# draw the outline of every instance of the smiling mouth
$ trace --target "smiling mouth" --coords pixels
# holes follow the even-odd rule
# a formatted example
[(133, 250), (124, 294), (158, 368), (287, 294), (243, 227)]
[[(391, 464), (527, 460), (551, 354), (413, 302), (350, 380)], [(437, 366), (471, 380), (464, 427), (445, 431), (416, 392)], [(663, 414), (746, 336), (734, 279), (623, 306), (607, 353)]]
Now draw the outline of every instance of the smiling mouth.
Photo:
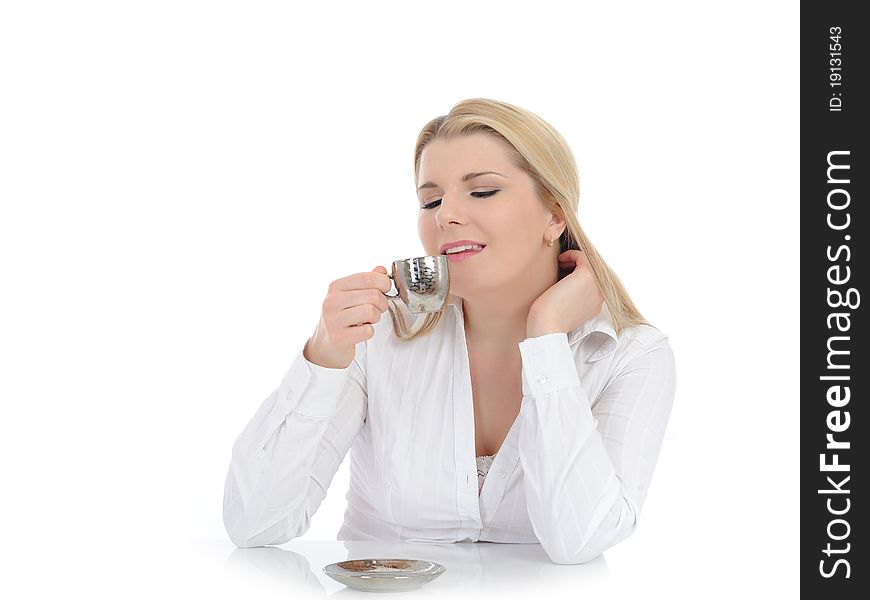
[(446, 254), (445, 255), (448, 261), (451, 264), (469, 260), (475, 256), (482, 253), (486, 246), (478, 248), (472, 249)]
[(461, 251), (457, 252), (449, 252), (450, 248), (440, 254), (448, 256), (455, 255), (464, 254), (468, 252), (478, 252), (483, 250), (487, 245), (479, 245), (479, 247), (471, 248), (467, 248)]

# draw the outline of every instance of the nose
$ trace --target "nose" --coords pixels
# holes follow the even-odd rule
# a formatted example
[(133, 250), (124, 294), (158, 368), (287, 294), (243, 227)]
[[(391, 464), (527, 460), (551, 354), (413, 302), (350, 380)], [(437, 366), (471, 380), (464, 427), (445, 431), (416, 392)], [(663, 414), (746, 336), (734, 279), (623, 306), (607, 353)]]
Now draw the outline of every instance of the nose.
[(460, 224), (464, 222), (465, 216), (461, 212), (461, 208), (458, 201), (454, 201), (451, 196), (446, 193), (442, 195), (441, 202), (436, 210), (435, 219), (437, 224), (443, 229), (447, 227), (450, 223)]

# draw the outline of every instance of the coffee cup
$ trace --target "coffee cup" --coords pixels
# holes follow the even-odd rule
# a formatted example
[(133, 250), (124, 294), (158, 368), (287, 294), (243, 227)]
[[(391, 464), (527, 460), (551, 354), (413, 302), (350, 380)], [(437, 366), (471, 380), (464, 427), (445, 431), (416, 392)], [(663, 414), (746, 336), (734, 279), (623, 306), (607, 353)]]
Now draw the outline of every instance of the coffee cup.
[(396, 294), (384, 293), (389, 299), (402, 301), (412, 313), (417, 314), (437, 312), (444, 308), (449, 292), (449, 281), (448, 258), (443, 255), (410, 258), (394, 261), (392, 265), (392, 273), (387, 275), (392, 279), (397, 292)]

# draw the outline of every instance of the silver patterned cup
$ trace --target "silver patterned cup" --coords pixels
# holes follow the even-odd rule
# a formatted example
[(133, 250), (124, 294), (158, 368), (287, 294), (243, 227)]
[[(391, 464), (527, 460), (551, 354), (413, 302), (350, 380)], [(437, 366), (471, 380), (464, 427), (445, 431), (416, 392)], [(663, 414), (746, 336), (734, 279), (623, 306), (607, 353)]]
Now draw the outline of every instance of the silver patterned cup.
[(393, 281), (397, 294), (384, 294), (389, 298), (394, 300), (399, 299), (406, 305), (411, 312), (416, 314), (436, 312), (444, 308), (449, 292), (449, 281), (448, 258), (443, 255), (411, 258), (394, 261), (392, 265), (392, 274), (388, 275)]

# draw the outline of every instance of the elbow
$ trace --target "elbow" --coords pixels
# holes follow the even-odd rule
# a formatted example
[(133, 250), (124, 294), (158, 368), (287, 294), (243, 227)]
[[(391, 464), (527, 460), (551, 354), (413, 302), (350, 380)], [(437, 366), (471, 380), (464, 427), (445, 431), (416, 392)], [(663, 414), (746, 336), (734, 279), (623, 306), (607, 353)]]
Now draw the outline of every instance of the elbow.
[(605, 517), (591, 533), (573, 540), (563, 537), (556, 542), (545, 545), (544, 548), (551, 561), (557, 564), (580, 564), (590, 562), (599, 556), (607, 549), (626, 539), (636, 531), (638, 522), (638, 510), (632, 502), (623, 497), (622, 501), (615, 504)]
[(232, 543), (239, 548), (249, 548), (258, 547), (266, 544), (260, 543), (256, 536), (252, 534), (241, 515), (227, 515), (225, 512), (224, 519), (224, 525), (228, 536)]
[(225, 525), (228, 536), (233, 543), (239, 548), (251, 548), (282, 544), (293, 540), (301, 535), (301, 533), (282, 527), (282, 522), (259, 533), (254, 533), (250, 529), (236, 526), (236, 527)]
[[(239, 549), (245, 549), (263, 547), (278, 545), (285, 542), (283, 541), (269, 542), (262, 542), (249, 538), (234, 538), (231, 536), (231, 540)], [(288, 539), (284, 541), (290, 541), (290, 539)]]
[(608, 536), (606, 539), (596, 535), (586, 542), (575, 548), (569, 548), (563, 544), (558, 548), (545, 548), (546, 553), (552, 562), (556, 564), (567, 565), (571, 565), (587, 563), (599, 557), (604, 551), (620, 542), (632, 535), (636, 529), (636, 525), (634, 524), (617, 533), (619, 534), (615, 537)]
[(583, 552), (575, 556), (567, 555), (550, 555), (550, 559), (554, 564), (565, 565), (573, 565), (586, 563), (601, 555), (602, 551), (595, 552)]
[(260, 544), (255, 543), (248, 535), (228, 528), (227, 531), (229, 537), (233, 544), (239, 548), (247, 548), (260, 547)]
[(244, 524), (243, 519), (239, 519), (234, 522), (229, 522), (225, 516), (224, 523), (225, 529), (229, 538), (236, 547), (241, 548), (248, 548), (257, 547), (261, 545), (255, 538)]
[(271, 524), (267, 524), (260, 521), (251, 521), (249, 513), (236, 513), (230, 510), (224, 510), (224, 526), (230, 540), (239, 548), (251, 548), (283, 544), (299, 537), (307, 531), (310, 525), (310, 517), (307, 512), (302, 514), (299, 519), (285, 517)]
[(265, 498), (255, 494), (246, 502), (231, 475), (226, 481), (222, 514), (224, 527), (230, 540), (239, 548), (251, 548), (282, 544), (292, 540), (304, 534), (310, 526), (311, 516), (305, 508), (300, 506), (298, 511), (268, 510), (264, 508)]
[(553, 563), (563, 565), (573, 565), (587, 563), (601, 555), (605, 548), (594, 548), (587, 546), (580, 549), (576, 552), (560, 552), (548, 553), (549, 558)]

